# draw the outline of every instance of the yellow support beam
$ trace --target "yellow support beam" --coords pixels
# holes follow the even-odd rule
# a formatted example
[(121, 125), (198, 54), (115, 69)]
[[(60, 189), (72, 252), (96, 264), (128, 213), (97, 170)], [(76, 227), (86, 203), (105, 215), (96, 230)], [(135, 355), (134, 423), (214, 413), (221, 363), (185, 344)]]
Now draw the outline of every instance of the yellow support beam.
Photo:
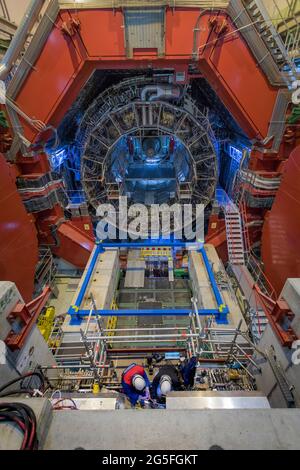
[(55, 314), (55, 308), (53, 307), (48, 307), (45, 312), (39, 316), (38, 322), (37, 324), (40, 331), (46, 342), (47, 341), (48, 341), (50, 335), (54, 324)]
[[(115, 335), (115, 331), (117, 324), (117, 317), (115, 316), (110, 316), (112, 317), (108, 317), (107, 324), (107, 329), (110, 330), (107, 334), (108, 336), (112, 337)], [(114, 300), (111, 305), (111, 310), (116, 310), (119, 308)]]

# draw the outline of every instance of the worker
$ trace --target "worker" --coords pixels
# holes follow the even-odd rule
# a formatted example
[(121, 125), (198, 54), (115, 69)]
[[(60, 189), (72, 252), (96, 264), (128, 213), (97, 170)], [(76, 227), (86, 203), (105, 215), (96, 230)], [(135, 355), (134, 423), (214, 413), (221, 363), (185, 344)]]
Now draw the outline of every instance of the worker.
[(177, 391), (182, 389), (182, 385), (178, 371), (176, 367), (172, 365), (165, 365), (160, 368), (158, 373), (155, 376), (152, 383), (151, 391), (151, 395), (152, 399), (160, 401), (164, 401), (167, 394), (171, 391)]
[(181, 365), (180, 369), (184, 383), (184, 386), (189, 389), (193, 387), (194, 385), (194, 381), (196, 372), (197, 364), (197, 358), (194, 356), (188, 360), (184, 360)]
[(123, 372), (122, 377), (122, 385), (124, 392), (130, 401), (131, 404), (134, 408), (139, 400), (142, 405), (144, 401), (150, 399), (150, 382), (145, 371), (143, 367), (134, 363), (126, 368)]

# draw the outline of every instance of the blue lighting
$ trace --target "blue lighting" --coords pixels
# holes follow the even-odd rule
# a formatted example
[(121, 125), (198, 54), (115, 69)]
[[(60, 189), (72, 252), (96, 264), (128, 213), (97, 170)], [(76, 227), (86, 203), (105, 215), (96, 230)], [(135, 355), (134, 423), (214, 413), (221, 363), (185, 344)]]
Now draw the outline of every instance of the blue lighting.
[(229, 148), (229, 154), (231, 158), (238, 162), (240, 162), (242, 158), (243, 154), (242, 150), (234, 146), (230, 145)]
[(64, 181), (65, 188), (68, 194), (70, 201), (75, 204), (79, 204), (85, 200), (85, 196), (82, 189), (80, 165), (81, 163), (80, 149), (75, 143), (62, 145), (55, 149), (48, 149), (47, 152), (52, 171), (58, 174)]
[(140, 203), (163, 203), (169, 200), (176, 192), (176, 181), (184, 182), (189, 180), (191, 176), (191, 165), (188, 151), (179, 139), (168, 135), (141, 137), (133, 136), (124, 136), (115, 144), (110, 152), (108, 159), (108, 170), (110, 174), (110, 180), (119, 183), (124, 183), (123, 188), (124, 193), (128, 195), (132, 201)]
[(237, 139), (236, 141), (232, 140), (224, 145), (220, 153), (221, 157), (220, 160), (220, 169), (219, 184), (229, 195), (231, 197), (232, 186), (237, 172), (242, 166), (247, 165), (247, 158), (245, 154), (245, 150), (250, 156), (251, 147), (251, 143), (246, 140)]
[(50, 163), (53, 170), (56, 171), (60, 170), (61, 167), (65, 161), (68, 157), (68, 153), (67, 149), (63, 148), (61, 149), (59, 149), (50, 153), (50, 151), (48, 154), (50, 158)]

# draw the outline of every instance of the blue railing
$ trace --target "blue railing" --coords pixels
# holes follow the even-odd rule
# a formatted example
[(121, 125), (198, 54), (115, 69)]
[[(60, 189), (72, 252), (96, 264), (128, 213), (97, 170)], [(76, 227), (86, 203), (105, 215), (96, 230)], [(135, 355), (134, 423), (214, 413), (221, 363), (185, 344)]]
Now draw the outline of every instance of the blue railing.
[[(76, 299), (75, 304), (70, 307), (68, 312), (71, 316), (71, 324), (81, 324), (83, 318), (89, 315), (90, 310), (80, 308), (85, 295), (93, 273), (96, 264), (99, 256), (108, 248), (135, 248), (158, 247), (167, 247), (193, 249), (199, 251), (202, 256), (212, 288), (217, 306), (217, 309), (199, 309), (199, 315), (204, 316), (209, 316), (214, 315), (217, 323), (224, 324), (228, 324), (227, 316), (229, 312), (228, 306), (224, 304), (210, 263), (202, 243), (189, 243), (178, 241), (162, 240), (148, 240), (140, 242), (123, 242), (117, 243), (103, 242), (97, 242), (80, 290)], [(156, 309), (144, 310), (134, 309), (114, 310), (108, 309), (102, 310), (95, 309), (92, 313), (93, 316), (140, 316), (189, 316), (193, 309)]]

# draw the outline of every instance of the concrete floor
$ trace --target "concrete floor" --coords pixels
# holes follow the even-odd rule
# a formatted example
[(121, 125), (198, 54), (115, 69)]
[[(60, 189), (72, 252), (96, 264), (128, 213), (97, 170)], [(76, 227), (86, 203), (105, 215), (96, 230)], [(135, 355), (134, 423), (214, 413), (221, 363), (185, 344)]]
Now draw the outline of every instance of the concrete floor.
[(52, 422), (44, 446), (44, 450), (70, 450), (80, 446), (88, 450), (92, 449), (101, 450), (180, 450), (184, 449), (203, 450), (208, 449), (213, 445), (218, 445), (226, 450), (233, 449), (285, 450), (300, 449), (300, 410), (296, 409), (269, 410), (139, 410), (95, 411), (62, 411), (54, 412)]

